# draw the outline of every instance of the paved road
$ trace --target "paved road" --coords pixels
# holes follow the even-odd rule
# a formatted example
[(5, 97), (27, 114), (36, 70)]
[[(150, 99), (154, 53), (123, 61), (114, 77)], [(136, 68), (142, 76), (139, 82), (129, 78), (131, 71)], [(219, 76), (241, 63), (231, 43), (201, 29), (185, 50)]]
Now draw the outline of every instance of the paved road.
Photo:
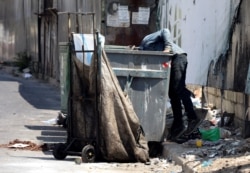
[[(60, 92), (59, 88), (44, 82), (33, 79), (25, 79), (19, 76), (15, 76), (5, 72), (4, 70), (0, 70), (0, 145), (8, 144), (16, 139), (23, 141), (29, 141), (37, 144), (61, 142), (64, 142), (66, 138), (66, 133), (64, 128), (52, 125), (56, 118), (60, 109)], [(67, 172), (68, 169), (62, 170), (68, 164), (74, 165), (70, 162), (64, 162), (63, 164), (55, 160), (50, 152), (34, 151), (30, 151), (17, 149), (10, 149), (2, 147), (0, 149), (0, 172), (6, 173), (27, 172), (56, 172), (60, 170), (60, 172)]]
[(25, 79), (21, 77), (16, 77), (7, 73), (1, 70), (0, 77), (0, 120), (0, 132), (1, 134), (0, 143), (7, 143), (12, 140), (17, 139), (27, 140), (37, 142), (46, 142), (61, 141), (65, 139), (65, 132), (62, 131), (63, 129), (59, 127), (55, 127), (51, 126), (50, 120), (55, 119), (60, 111), (60, 97), (59, 88), (51, 86), (44, 82), (40, 82), (36, 80), (32, 79)]
[[(0, 68), (0, 146), (2, 146), (16, 139), (23, 141), (30, 141), (37, 144), (65, 142), (66, 138), (66, 130), (62, 127), (51, 124), (56, 118), (60, 109), (60, 89), (45, 82), (39, 81), (35, 79), (25, 79), (20, 76), (16, 77)], [(76, 164), (75, 160), (78, 156), (67, 156), (66, 159), (61, 161), (54, 159), (51, 150), (45, 152), (16, 149), (12, 149), (4, 147), (0, 147), (0, 171), (4, 173), (57, 173), (76, 173), (80, 172), (97, 173), (125, 173), (132, 172), (136, 173), (173, 172), (181, 172), (181, 167), (167, 162), (167, 160), (156, 158), (152, 160), (150, 166), (142, 163), (123, 163), (108, 163)]]
[[(250, 156), (248, 151), (241, 157), (234, 156), (223, 158), (216, 158), (213, 162), (211, 166), (206, 167), (202, 167), (201, 164), (182, 157), (182, 153), (189, 152), (198, 148), (189, 148), (173, 143), (165, 143), (163, 156), (167, 156), (162, 159), (157, 158), (151, 159), (151, 164), (147, 165), (142, 163), (90, 163), (75, 164), (75, 160), (78, 156), (67, 156), (66, 159), (59, 161), (54, 158), (51, 150), (47, 151), (36, 151), (7, 148), (3, 146), (16, 139), (23, 141), (30, 141), (39, 144), (65, 142), (66, 138), (66, 130), (62, 127), (51, 124), (55, 120), (60, 110), (60, 89), (45, 82), (34, 79), (25, 79), (21, 76), (17, 77), (5, 72), (0, 65), (0, 173), (45, 173), (76, 173), (80, 172), (95, 173), (126, 173), (130, 172), (137, 173), (158, 173), (183, 172), (180, 166), (168, 162), (168, 155), (172, 156), (173, 162), (183, 165), (184, 172), (193, 172), (194, 168), (198, 172), (213, 172), (210, 170), (216, 170), (220, 172), (249, 172), (250, 169), (249, 164)], [(205, 149), (203, 147), (199, 149)]]

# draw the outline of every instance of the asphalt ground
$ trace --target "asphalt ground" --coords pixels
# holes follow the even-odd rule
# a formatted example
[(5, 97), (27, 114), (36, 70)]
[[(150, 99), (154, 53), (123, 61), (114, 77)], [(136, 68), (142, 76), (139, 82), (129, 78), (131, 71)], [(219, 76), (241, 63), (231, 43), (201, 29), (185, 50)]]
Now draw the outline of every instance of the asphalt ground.
[[(52, 153), (52, 149), (47, 146), (52, 146), (56, 143), (65, 143), (67, 139), (67, 130), (61, 126), (56, 125), (56, 119), (60, 110), (60, 88), (47, 82), (32, 78), (24, 78), (22, 74), (13, 73), (13, 68), (2, 67), (0, 63), (0, 172), (7, 173), (21, 173), (76, 173), (80, 172), (97, 173), (126, 173), (130, 172), (139, 173), (154, 173), (203, 172), (220, 172), (231, 173), (250, 172), (250, 139), (246, 141), (239, 141), (235, 140), (231, 143), (242, 146), (236, 143), (243, 142), (245, 151), (237, 154), (220, 157), (216, 156), (211, 159), (203, 158), (199, 157), (201, 153), (211, 150), (213, 148), (203, 146), (199, 148), (192, 146), (186, 147), (182, 145), (171, 142), (162, 142), (163, 152), (159, 157), (151, 158), (151, 162), (146, 164), (142, 163), (107, 163), (103, 162), (91, 163), (77, 163), (80, 157), (76, 156), (68, 156), (63, 160), (56, 160)], [(12, 144), (21, 144), (35, 144), (23, 149), (20, 145), (15, 146)]]
[[(7, 173), (45, 173), (76, 173), (80, 172), (97, 173), (125, 173), (129, 172), (140, 173), (155, 173), (182, 172), (182, 168), (173, 161), (169, 162), (167, 158), (158, 158), (160, 157), (151, 158), (151, 162), (146, 164), (142, 163), (107, 163), (103, 162), (91, 163), (80, 163), (75, 162), (81, 157), (75, 156), (68, 156), (63, 160), (56, 160), (53, 155), (50, 147), (57, 143), (65, 143), (67, 139), (67, 130), (64, 128), (56, 124), (56, 119), (60, 110), (60, 88), (44, 81), (33, 78), (24, 78), (23, 74), (17, 74), (16, 71), (11, 68), (0, 65), (0, 172)], [(24, 148), (25, 144), (31, 145), (28, 147)]]

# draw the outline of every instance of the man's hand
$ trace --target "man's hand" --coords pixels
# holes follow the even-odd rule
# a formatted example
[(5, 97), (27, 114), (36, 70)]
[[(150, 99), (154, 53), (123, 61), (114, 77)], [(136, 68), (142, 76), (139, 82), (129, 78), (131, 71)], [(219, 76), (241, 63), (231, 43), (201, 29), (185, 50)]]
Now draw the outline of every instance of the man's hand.
[(165, 53), (170, 53), (168, 54), (173, 53), (171, 49), (172, 48), (166, 48), (162, 51)]

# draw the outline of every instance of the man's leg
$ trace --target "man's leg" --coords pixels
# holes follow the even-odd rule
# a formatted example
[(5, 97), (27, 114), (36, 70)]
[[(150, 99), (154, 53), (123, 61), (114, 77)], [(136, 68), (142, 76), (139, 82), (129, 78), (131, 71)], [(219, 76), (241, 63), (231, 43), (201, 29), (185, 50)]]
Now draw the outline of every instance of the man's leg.
[(182, 135), (185, 130), (182, 117), (183, 117), (182, 112), (182, 107), (181, 98), (179, 93), (179, 89), (182, 73), (179, 62), (178, 55), (176, 55), (172, 58), (171, 67), (170, 79), (169, 90), (169, 96), (172, 108), (174, 119), (171, 129), (170, 133), (173, 138), (177, 138), (178, 136)]
[(187, 114), (188, 121), (188, 125), (185, 135), (189, 135), (195, 130), (196, 130), (199, 125), (200, 125), (201, 121), (197, 116), (194, 110), (193, 104), (191, 98), (191, 92), (186, 88), (186, 84), (185, 82), (186, 78), (187, 60), (187, 56), (184, 54), (178, 56), (178, 60), (176, 63), (179, 68), (180, 77), (179, 80), (179, 86), (177, 87), (177, 91), (181, 99), (183, 106), (184, 104), (185, 111)]
[(193, 104), (190, 97), (191, 97), (190, 93), (191, 92), (187, 89), (186, 88), (182, 95), (182, 102), (184, 106), (185, 110), (187, 114), (188, 121), (188, 125), (187, 129), (185, 133), (185, 135), (190, 135), (193, 131), (197, 129), (200, 124), (202, 120), (198, 118), (194, 110)]
[(188, 89), (184, 88), (182, 93), (181, 95), (181, 99), (185, 109), (185, 111), (187, 114), (189, 120), (197, 119), (197, 116), (194, 110), (193, 105), (191, 98), (191, 93)]
[[(187, 90), (185, 82), (186, 78), (187, 60), (187, 56), (184, 54), (180, 54), (182, 55), (178, 55), (174, 56), (174, 57), (171, 64), (171, 76), (170, 81), (173, 83), (169, 86), (173, 88), (169, 92), (174, 91), (176, 92), (172, 92), (177, 96), (174, 97), (180, 98), (181, 101), (184, 106), (186, 113), (187, 111), (188, 123), (188, 127), (186, 132), (184, 133), (188, 135), (190, 134), (197, 128), (201, 121), (198, 119), (193, 107), (193, 105), (190, 96), (191, 96), (191, 92), (188, 90)], [(171, 95), (171, 93), (168, 94)]]
[(171, 102), (172, 110), (174, 116), (174, 120), (172, 125), (172, 129), (174, 127), (178, 127), (182, 125), (183, 125), (182, 116), (182, 111), (181, 100), (178, 98), (174, 97), (170, 97), (171, 101), (169, 102)]

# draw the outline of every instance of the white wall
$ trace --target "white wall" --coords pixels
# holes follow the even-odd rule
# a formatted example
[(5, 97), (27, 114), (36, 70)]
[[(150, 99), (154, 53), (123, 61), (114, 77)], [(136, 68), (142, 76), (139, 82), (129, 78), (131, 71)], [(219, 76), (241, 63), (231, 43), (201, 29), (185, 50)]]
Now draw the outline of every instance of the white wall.
[(168, 27), (171, 31), (173, 37), (178, 44), (188, 53), (188, 60), (189, 62), (187, 72), (187, 84), (191, 84), (206, 85), (208, 69), (209, 65), (212, 60), (216, 61), (220, 55), (225, 53), (228, 46), (228, 36), (230, 29), (235, 10), (238, 5), (240, 0), (171, 0), (167, 0), (165, 4), (163, 0), (163, 4), (165, 8), (162, 12), (162, 21), (162, 27)]

